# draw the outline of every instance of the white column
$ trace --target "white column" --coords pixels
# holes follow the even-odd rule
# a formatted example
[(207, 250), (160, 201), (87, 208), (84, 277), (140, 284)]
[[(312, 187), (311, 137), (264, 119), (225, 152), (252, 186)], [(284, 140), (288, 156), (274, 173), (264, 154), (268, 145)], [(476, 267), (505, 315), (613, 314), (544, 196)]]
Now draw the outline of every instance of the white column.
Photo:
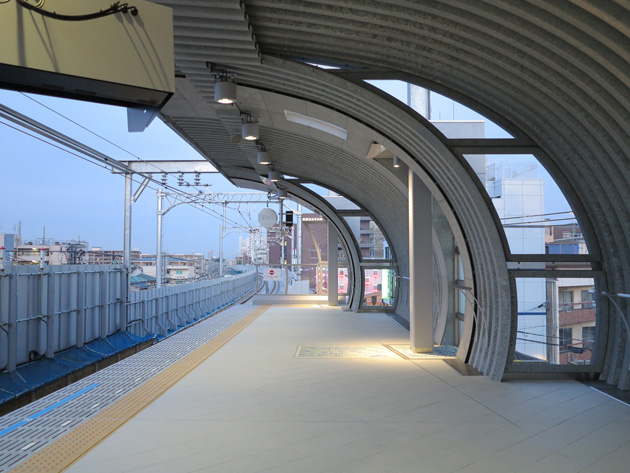
[(163, 232), (162, 227), (163, 215), (162, 208), (163, 196), (162, 189), (159, 189), (157, 194), (158, 198), (157, 223), (156, 262), (156, 283), (155, 288), (162, 288), (162, 267), (163, 263), (162, 252), (162, 242)]
[(226, 227), (226, 213), (227, 201), (223, 203), (223, 214), (222, 225), (220, 226), (219, 253), (220, 262), (219, 263), (219, 276), (222, 277), (223, 275), (223, 244), (224, 234)]
[(432, 268), (432, 204), (431, 193), (414, 172), (410, 168), (408, 177), (409, 207), (409, 252), (410, 344), (411, 350), (418, 353), (433, 351), (433, 291)]
[(125, 176), (124, 205), (124, 231), (123, 254), (123, 263), (125, 267), (129, 269), (131, 266), (131, 235), (132, 215), (131, 211), (132, 199), (132, 173), (126, 173)]
[(430, 121), (431, 110), (430, 103), (430, 91), (428, 90), (412, 84), (408, 84), (408, 105), (417, 112)]
[(328, 306), (338, 306), (338, 237), (337, 230), (331, 222), (328, 222), (328, 246), (327, 250), (328, 256)]

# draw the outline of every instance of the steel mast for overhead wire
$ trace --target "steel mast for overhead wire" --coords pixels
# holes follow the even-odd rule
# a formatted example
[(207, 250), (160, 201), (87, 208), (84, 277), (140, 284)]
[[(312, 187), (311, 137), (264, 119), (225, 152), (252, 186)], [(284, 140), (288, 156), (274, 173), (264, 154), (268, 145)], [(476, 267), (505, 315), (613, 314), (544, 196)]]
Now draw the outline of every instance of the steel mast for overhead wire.
[[(222, 205), (223, 210), (222, 217), (222, 224), (220, 227), (220, 239), (219, 244), (220, 262), (219, 275), (223, 277), (223, 242), (227, 221), (226, 211), (228, 204), (233, 203), (243, 204), (256, 203), (268, 203), (270, 200), (270, 194), (266, 193), (226, 193), (224, 192), (216, 193), (208, 191), (200, 191), (196, 194), (165, 193), (160, 189), (157, 193), (158, 198), (157, 225), (156, 277), (156, 287), (161, 287), (163, 266), (162, 241), (163, 216), (176, 206), (183, 204), (194, 204), (203, 205), (207, 204)], [(186, 166), (180, 164), (183, 162), (174, 161), (172, 165), (179, 164), (178, 169), (177, 173), (186, 173)], [(168, 207), (163, 209), (163, 197), (172, 199), (169, 203)], [(141, 190), (140, 187), (133, 197), (134, 203), (140, 195)], [(192, 171), (195, 172), (204, 172), (202, 171)]]
[[(217, 172), (211, 164), (205, 160), (193, 161), (131, 161), (125, 162), (119, 161), (27, 116), (20, 113), (0, 103), (0, 118), (11, 122), (19, 128), (4, 122), (0, 123), (33, 137), (75, 156), (98, 165), (115, 173), (124, 174), (125, 178), (124, 250), (123, 262), (126, 267), (130, 267), (131, 261), (131, 203), (136, 201), (142, 192), (150, 183), (162, 185), (175, 192), (180, 192), (175, 187), (168, 185), (153, 178), (153, 174), (165, 174), (179, 171), (182, 165), (196, 173), (213, 173)], [(132, 199), (132, 183), (134, 173), (145, 179)], [(168, 164), (175, 164), (173, 168), (168, 168)]]

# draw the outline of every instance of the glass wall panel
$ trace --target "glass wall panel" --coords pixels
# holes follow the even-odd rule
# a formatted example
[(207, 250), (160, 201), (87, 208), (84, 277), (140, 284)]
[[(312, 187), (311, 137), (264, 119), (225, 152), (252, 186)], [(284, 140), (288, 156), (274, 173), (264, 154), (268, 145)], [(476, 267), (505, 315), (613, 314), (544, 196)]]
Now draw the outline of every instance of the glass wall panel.
[(482, 123), (482, 130), (485, 123), (485, 136), (489, 138), (513, 138), (510, 134), (493, 122), (482, 115), (462, 104), (436, 92), (413, 86), (405, 82), (397, 80), (366, 80), (366, 82), (382, 90), (406, 105), (414, 104), (417, 100), (413, 97), (417, 94), (425, 96), (419, 100), (428, 102), (429, 113), (427, 118), (448, 138), (478, 138), (478, 124)]
[[(460, 289), (456, 289), (456, 296), (457, 312), (463, 315), (466, 313), (466, 302), (467, 302), (465, 290)], [(464, 281), (465, 277), (465, 274), (462, 260), (460, 254), (455, 254), (457, 273), (458, 274), (457, 279), (460, 281)], [(457, 321), (457, 334), (456, 338), (458, 343), (461, 338), (464, 331), (464, 319), (462, 318)]]
[(570, 206), (556, 183), (533, 155), (464, 155), (490, 197), (502, 224), (512, 254), (589, 254), (579, 225)]
[(377, 224), (369, 217), (364, 216), (359, 217), (344, 217), (355, 237), (359, 245), (362, 259), (392, 259), (391, 251), (387, 241)]
[(384, 268), (370, 268), (364, 270), (364, 286), (365, 284), (364, 294), (363, 307), (368, 308), (387, 307), (391, 307), (395, 305), (396, 276), (396, 270), (392, 268), (382, 269)]
[(348, 287), (351, 281), (350, 280), (347, 268), (343, 268), (339, 267), (338, 270), (338, 291), (339, 295), (348, 293)]
[(516, 342), (515, 362), (543, 362), (556, 365), (582, 365), (591, 363), (596, 340), (597, 313), (596, 302), (592, 296), (595, 285), (594, 279), (586, 278), (516, 278), (518, 305), (518, 322)]

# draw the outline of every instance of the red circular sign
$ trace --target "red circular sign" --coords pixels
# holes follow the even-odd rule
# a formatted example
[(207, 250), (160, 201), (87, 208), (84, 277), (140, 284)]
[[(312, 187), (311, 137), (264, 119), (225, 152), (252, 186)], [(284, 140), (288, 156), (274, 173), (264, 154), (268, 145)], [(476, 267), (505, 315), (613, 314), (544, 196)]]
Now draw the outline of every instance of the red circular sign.
[(274, 270), (269, 270), (269, 274), (272, 275), (274, 275)]

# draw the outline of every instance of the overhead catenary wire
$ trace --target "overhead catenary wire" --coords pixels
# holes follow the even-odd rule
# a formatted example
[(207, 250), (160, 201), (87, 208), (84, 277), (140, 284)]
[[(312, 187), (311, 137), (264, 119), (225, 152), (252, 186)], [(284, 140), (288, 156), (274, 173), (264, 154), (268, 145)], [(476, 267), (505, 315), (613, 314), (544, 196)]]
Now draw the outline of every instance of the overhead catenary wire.
[[(123, 164), (112, 158), (102, 156), (95, 156), (95, 151), (72, 140), (66, 142), (64, 134), (55, 134), (53, 130), (32, 120), (26, 128), (41, 135), (40, 137), (0, 120), (0, 123), (8, 127), (78, 158), (107, 170), (116, 169), (122, 177), (126, 172), (131, 175), (132, 181), (139, 184), (141, 181), (133, 176), (137, 175), (145, 178), (149, 177), (150, 181), (173, 192), (185, 197), (191, 195), (181, 191), (175, 187), (158, 181), (151, 176), (141, 173), (131, 172)], [(0, 112), (4, 112), (15, 118), (13, 122), (23, 126), (20, 120), (24, 116), (6, 107), (0, 104)], [(221, 214), (211, 209), (204, 210), (195, 203), (187, 203), (207, 214), (217, 218), (222, 218)], [(150, 189), (157, 191), (157, 187), (149, 185)], [(235, 221), (229, 219), (231, 223), (238, 225)], [(45, 140), (42, 136), (44, 136), (53, 142)], [(15, 116), (10, 112), (15, 112)]]
[[(108, 166), (117, 172), (135, 174), (147, 178), (151, 181), (172, 191), (184, 195), (189, 195), (174, 187), (156, 180), (152, 176), (152, 174), (141, 173), (133, 171), (124, 164), (115, 159), (109, 157), (100, 152), (80, 143), (73, 139), (61, 133), (25, 116), (5, 106), (0, 104), (0, 116), (13, 122), (22, 127), (37, 133), (68, 148), (81, 153), (91, 160), (95, 160)], [(76, 156), (78, 156), (74, 153), (69, 153)]]
[[(50, 111), (71, 123), (77, 126), (100, 139), (117, 148), (141, 162), (145, 163), (155, 168), (156, 172), (163, 173), (167, 172), (162, 168), (161, 168), (153, 162), (148, 161), (133, 153), (108, 139), (84, 126), (50, 107), (27, 94), (20, 92), (20, 94)], [(185, 185), (192, 186), (188, 181), (184, 181)]]
[[(168, 174), (164, 169), (155, 164), (155, 162), (148, 161), (133, 153), (75, 121), (32, 97), (27, 94), (20, 92), (24, 97), (29, 99), (53, 113), (117, 148), (135, 158), (137, 161), (145, 163), (155, 168), (157, 173)], [(31, 119), (30, 123), (33, 128), (39, 125), (44, 128), (47, 134), (56, 133), (56, 135), (74, 141), (70, 138)], [(0, 106), (0, 110), (13, 116), (21, 121), (28, 118), (7, 107)], [(161, 185), (165, 188), (171, 191), (187, 197), (192, 195), (162, 182)], [(221, 213), (208, 208), (209, 214), (221, 219), (223, 218)], [(203, 211), (203, 204), (195, 202), (188, 202), (188, 204)], [(138, 173), (134, 171), (132, 175), (138, 174), (143, 177), (151, 177), (151, 173)], [(236, 221), (226, 216), (228, 222), (235, 226), (239, 225)], [(194, 187), (189, 181), (183, 181), (183, 185), (187, 187)], [(109, 157), (109, 163), (113, 161), (124, 166), (125, 165)], [(158, 189), (148, 186), (151, 189), (157, 191)], [(65, 139), (63, 145), (68, 146)], [(91, 151), (95, 151), (87, 147), (83, 147)], [(157, 183), (158, 181), (151, 179), (152, 181)], [(136, 179), (132, 181), (138, 183)], [(206, 203), (213, 204), (211, 201)], [(79, 145), (84, 146), (81, 142)], [(73, 145), (77, 145), (76, 141)], [(128, 172), (124, 170), (120, 172)]]
[(549, 220), (545, 222), (524, 222), (521, 224), (516, 223), (508, 224), (504, 224), (502, 228), (544, 228), (561, 226), (573, 226), (577, 227), (579, 224), (571, 222), (562, 223), (558, 224), (558, 223), (551, 225), (548, 224)]
[[(0, 123), (6, 126), (44, 143), (54, 147), (73, 156), (77, 157), (87, 162), (107, 170), (111, 170), (108, 166), (92, 160), (48, 141), (42, 138), (27, 132), (4, 122), (0, 120)], [(207, 214), (218, 218), (222, 218), (221, 214), (211, 209), (207, 209), (208, 211), (201, 210), (196, 203), (187, 203), (190, 205), (203, 211)], [(138, 184), (142, 182), (136, 178), (134, 178), (132, 173), (132, 181)], [(153, 190), (158, 191), (159, 189), (150, 185), (146, 186)], [(230, 222), (236, 224), (235, 220)], [(180, 193), (183, 195), (188, 195), (184, 193)]]
[(573, 214), (573, 211), (563, 211), (561, 212), (557, 212), (541, 214), (530, 215), (507, 217), (500, 218), (500, 220), (505, 220), (521, 218), (525, 218), (544, 217), (554, 215), (560, 215), (569, 213)]
[[(584, 339), (579, 339), (573, 338), (569, 339), (566, 337), (556, 336), (543, 334), (539, 334), (525, 331), (517, 330), (517, 333), (539, 337), (546, 338), (550, 338), (562, 340), (570, 340), (572, 344), (574, 342), (582, 343), (586, 340)], [(526, 339), (528, 341), (534, 341), (536, 340)], [(586, 339), (587, 342), (590, 339)], [(563, 346), (567, 344), (562, 344)]]

